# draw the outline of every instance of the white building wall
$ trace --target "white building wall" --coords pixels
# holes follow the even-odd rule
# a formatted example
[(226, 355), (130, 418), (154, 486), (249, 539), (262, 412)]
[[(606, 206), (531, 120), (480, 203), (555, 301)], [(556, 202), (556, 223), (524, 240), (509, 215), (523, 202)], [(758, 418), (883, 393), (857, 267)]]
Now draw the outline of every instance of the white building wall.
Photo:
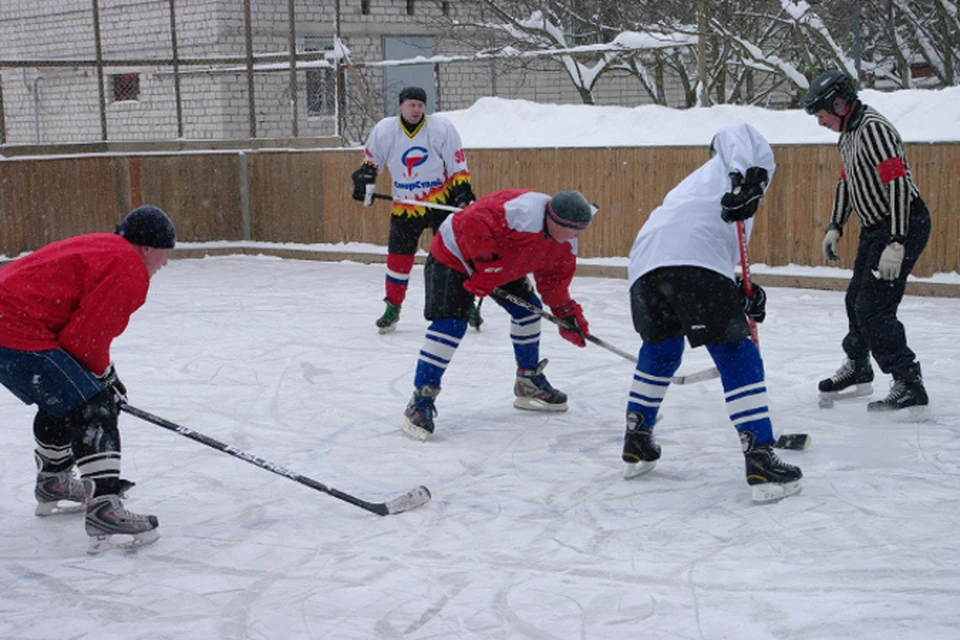
[[(8, 144), (91, 142), (102, 139), (95, 67), (36, 67), (2, 71), (5, 129)], [(95, 55), (91, 4), (89, 0), (1, 0), (0, 5), (0, 59), (93, 59)], [(580, 97), (558, 62), (544, 59), (523, 70), (507, 62), (444, 63), (437, 67), (440, 110), (467, 108), (479, 98), (492, 95), (543, 102), (581, 103)], [(108, 67), (104, 68), (108, 141), (174, 140), (178, 135), (174, 80), (171, 67)], [(238, 64), (235, 72), (211, 74), (189, 66), (180, 66), (184, 140), (246, 139), (250, 134), (250, 109), (245, 64)], [(169, 0), (99, 0), (103, 59), (172, 58)], [(414, 3), (414, 16), (407, 15), (407, 0), (370, 0), (368, 16), (361, 13), (361, 0), (341, 0), (341, 35), (354, 61), (382, 61), (385, 35), (430, 35), (429, 19), (441, 18), (441, 3), (423, 0)], [(178, 52), (182, 59), (221, 56), (243, 57), (246, 51), (242, 0), (176, 0)], [(257, 72), (254, 78), (256, 136), (260, 138), (289, 138), (294, 130), (288, 68), (269, 73)], [(384, 94), (382, 68), (364, 68), (344, 74), (348, 89), (344, 138), (361, 142), (373, 121), (357, 89), (356, 73), (361, 74), (377, 118), (397, 97)], [(288, 48), (288, 0), (252, 0), (253, 50), (257, 54), (285, 52)], [(334, 0), (295, 0), (296, 42), (301, 52), (308, 41), (332, 43), (336, 28)], [(637, 82), (626, 74), (604, 76), (593, 93), (597, 104), (632, 106), (650, 101)], [(307, 73), (297, 72), (297, 125), (301, 137), (336, 135), (336, 117), (311, 117), (307, 111)], [(140, 73), (140, 94), (136, 101), (114, 101), (111, 77), (116, 73)], [(462, 38), (434, 32), (436, 55), (471, 55)], [(672, 92), (671, 104), (683, 104), (679, 89)], [(459, 3), (449, 2), (448, 10), (456, 12)]]

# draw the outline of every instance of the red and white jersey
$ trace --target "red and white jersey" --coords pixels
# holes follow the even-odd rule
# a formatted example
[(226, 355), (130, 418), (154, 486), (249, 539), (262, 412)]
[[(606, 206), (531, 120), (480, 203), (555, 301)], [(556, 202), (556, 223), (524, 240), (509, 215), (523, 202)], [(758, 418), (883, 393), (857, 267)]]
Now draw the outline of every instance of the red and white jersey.
[(542, 300), (549, 307), (556, 308), (570, 301), (569, 287), (576, 270), (577, 239), (560, 243), (547, 235), (545, 228), (545, 209), (552, 196), (528, 190), (505, 190), (486, 195), (464, 209), (446, 218), (431, 245), (431, 254), (441, 263), (463, 273), (473, 274), (475, 262), (503, 261), (498, 287), (532, 273)]
[(460, 135), (448, 119), (435, 115), (424, 115), (417, 127), (411, 132), (404, 127), (399, 116), (382, 119), (371, 131), (365, 149), (365, 162), (373, 164), (380, 173), (385, 167), (389, 169), (391, 180), (391, 191), (394, 201), (392, 213), (396, 215), (423, 215), (427, 208), (395, 202), (398, 200), (416, 200), (444, 204), (452, 187), (463, 182), (470, 182), (470, 176)]
[(24, 351), (64, 350), (96, 375), (102, 375), (111, 360), (109, 351), (112, 340), (124, 331), (133, 312), (144, 304), (149, 286), (149, 274), (142, 257), (126, 239), (113, 233), (96, 233), (69, 238), (46, 246), (3, 267), (0, 271), (0, 347)]

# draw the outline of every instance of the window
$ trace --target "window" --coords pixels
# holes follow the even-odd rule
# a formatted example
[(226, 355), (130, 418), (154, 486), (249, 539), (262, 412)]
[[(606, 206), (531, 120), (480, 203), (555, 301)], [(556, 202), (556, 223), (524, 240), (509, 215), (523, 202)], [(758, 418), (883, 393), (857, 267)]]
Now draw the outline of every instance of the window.
[(406, 11), (407, 15), (414, 15), (415, 11), (415, 0), (406, 0)]
[(449, 17), (450, 13), (450, 3), (446, 1), (442, 2), (441, 3), (441, 12), (443, 16), (448, 17)]
[(362, 15), (370, 15), (370, 0), (361, 0), (361, 11)]
[(111, 78), (113, 89), (113, 96), (114, 102), (131, 101), (137, 101), (140, 94), (140, 82), (139, 73), (129, 73), (112, 75)]
[[(309, 117), (331, 117), (336, 115), (336, 101), (337, 87), (335, 69), (323, 68), (321, 69), (307, 69), (306, 74), (306, 92), (307, 112)], [(308, 38), (305, 42), (304, 51), (318, 51), (333, 52), (333, 45), (323, 45), (320, 38)]]

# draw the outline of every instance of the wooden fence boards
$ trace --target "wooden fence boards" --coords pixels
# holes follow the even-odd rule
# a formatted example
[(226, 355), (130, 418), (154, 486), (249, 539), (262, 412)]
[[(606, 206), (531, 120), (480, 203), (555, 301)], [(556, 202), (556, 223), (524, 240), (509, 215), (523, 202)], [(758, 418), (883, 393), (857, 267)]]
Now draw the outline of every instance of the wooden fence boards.
[[(353, 200), (351, 176), (364, 157), (358, 149), (326, 149), (309, 151), (196, 152), (172, 154), (11, 158), (0, 161), (0, 255), (14, 256), (60, 238), (95, 231), (110, 230), (138, 198), (165, 209), (175, 221), (180, 241), (247, 240), (311, 244), (358, 242), (386, 246), (389, 233), (389, 203), (379, 200), (370, 209)], [(626, 257), (637, 232), (649, 214), (675, 185), (707, 159), (707, 149), (696, 147), (619, 147), (611, 148), (481, 149), (467, 150), (475, 191), (479, 195), (506, 188), (528, 188), (551, 193), (564, 189), (578, 189), (600, 208), (594, 223), (580, 238), (580, 254), (584, 257)], [(820, 245), (829, 216), (840, 169), (839, 153), (834, 145), (779, 145), (774, 147), (778, 167), (771, 187), (759, 210), (750, 249), (751, 261), (771, 265), (824, 265)], [(914, 273), (919, 276), (960, 270), (960, 143), (908, 144), (907, 151), (913, 174), (933, 215), (932, 238)], [(841, 267), (851, 268), (860, 226), (851, 219), (841, 242)], [(379, 176), (378, 193), (389, 193), (389, 175)], [(427, 248), (431, 234), (424, 234), (420, 247)]]

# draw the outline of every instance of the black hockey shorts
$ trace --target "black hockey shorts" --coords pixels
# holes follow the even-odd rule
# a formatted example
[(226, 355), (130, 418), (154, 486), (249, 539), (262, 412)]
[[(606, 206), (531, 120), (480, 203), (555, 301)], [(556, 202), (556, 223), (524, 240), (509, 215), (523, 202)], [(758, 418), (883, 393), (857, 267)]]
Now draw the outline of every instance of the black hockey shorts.
[(424, 314), (425, 319), (429, 321), (441, 318), (452, 318), (467, 321), (475, 297), (463, 287), (463, 283), (470, 277), (466, 274), (462, 273), (439, 262), (431, 254), (427, 257), (424, 269), (425, 295)]
[(440, 225), (450, 212), (433, 209), (429, 209), (423, 216), (391, 215), (388, 243), (388, 252), (392, 254), (407, 255), (412, 255), (416, 253), (421, 235), (425, 229), (430, 228), (435, 236)]
[[(437, 261), (432, 254), (427, 257), (424, 270), (425, 294), (424, 317), (429, 321), (440, 318), (452, 318), (467, 321), (474, 302), (474, 296), (464, 288), (463, 283), (470, 277)], [(527, 276), (501, 286), (500, 288), (532, 304), (535, 292)], [(505, 307), (511, 304), (494, 296), (489, 296), (501, 306)]]
[(661, 267), (645, 274), (634, 283), (630, 290), (631, 307), (634, 326), (645, 343), (658, 344), (668, 339), (685, 336), (692, 347), (710, 344), (737, 342), (749, 336), (749, 325), (743, 309), (743, 300), (735, 282), (726, 276), (704, 268), (689, 266)]

